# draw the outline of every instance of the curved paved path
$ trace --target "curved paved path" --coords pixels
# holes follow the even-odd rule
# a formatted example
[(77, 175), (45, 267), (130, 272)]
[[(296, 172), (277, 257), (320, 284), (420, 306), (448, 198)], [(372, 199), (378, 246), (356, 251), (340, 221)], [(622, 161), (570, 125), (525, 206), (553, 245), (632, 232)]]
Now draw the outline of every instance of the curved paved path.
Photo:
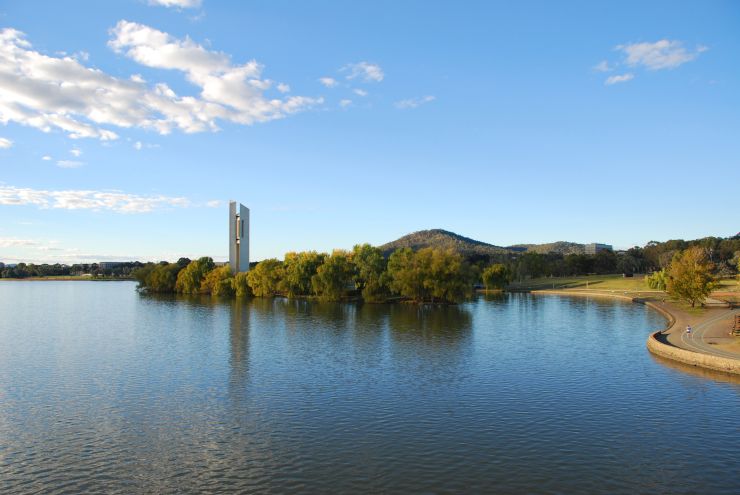
[[(740, 309), (733, 310), (725, 310), (715, 314), (708, 315), (700, 322), (692, 326), (692, 333), (688, 334), (685, 330), (685, 326), (676, 328), (676, 331), (680, 332), (680, 341), (682, 345), (678, 346), (697, 352), (700, 352), (717, 356), (736, 359), (740, 358), (740, 354), (735, 352), (722, 349), (718, 349), (715, 345), (710, 344), (709, 341), (716, 342), (720, 339), (733, 339), (727, 334), (732, 327), (732, 323), (736, 314), (740, 314)], [(672, 339), (668, 339), (672, 344), (676, 345)]]

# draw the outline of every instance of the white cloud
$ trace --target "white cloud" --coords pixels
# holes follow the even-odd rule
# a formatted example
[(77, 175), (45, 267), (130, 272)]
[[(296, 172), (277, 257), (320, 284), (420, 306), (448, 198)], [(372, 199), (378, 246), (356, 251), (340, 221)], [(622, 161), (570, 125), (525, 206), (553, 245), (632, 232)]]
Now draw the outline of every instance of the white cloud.
[(70, 150), (70, 152), (73, 156), (78, 157), (82, 155), (82, 151), (80, 149), (74, 148)]
[(685, 49), (681, 41), (663, 39), (653, 43), (648, 42), (619, 45), (615, 48), (626, 55), (625, 62), (626, 64), (634, 67), (641, 66), (651, 70), (672, 69), (697, 58), (698, 54), (707, 50), (707, 47), (699, 46), (693, 51), (689, 51)]
[(190, 201), (183, 197), (153, 196), (143, 196), (115, 191), (73, 190), (41, 190), (0, 185), (0, 205), (34, 205), (43, 209), (58, 209), (77, 210), (82, 209), (100, 211), (113, 211), (119, 213), (147, 213), (161, 208), (172, 207), (186, 207), (190, 205)]
[(111, 31), (110, 47), (148, 67), (183, 71), (188, 80), (199, 88), (200, 96), (179, 96), (164, 82), (148, 86), (140, 76), (120, 80), (97, 69), (88, 68), (72, 56), (53, 57), (33, 50), (23, 33), (10, 28), (0, 30), (0, 124), (14, 122), (49, 132), (54, 129), (64, 131), (72, 138), (116, 139), (118, 135), (105, 126), (152, 129), (163, 135), (178, 130), (189, 133), (218, 129), (217, 120), (247, 125), (278, 119), (324, 102), (321, 98), (294, 96), (282, 99), (265, 97), (264, 92), (273, 82), (261, 78), (262, 66), (254, 61), (241, 65), (232, 65), (228, 56), (223, 53), (208, 51), (188, 38), (180, 41), (166, 33), (133, 22), (121, 21)]
[(349, 73), (345, 76), (349, 80), (358, 78), (365, 82), (381, 82), (384, 78), (384, 73), (382, 69), (379, 65), (363, 61), (363, 62), (348, 64), (339, 70)]
[(84, 165), (84, 162), (72, 160), (61, 160), (57, 161), (56, 165), (61, 168), (78, 168)]
[(627, 82), (634, 78), (634, 74), (630, 73), (620, 75), (616, 75), (608, 77), (605, 82), (605, 85), (610, 85)]
[(603, 60), (593, 67), (593, 70), (597, 72), (608, 72), (612, 70), (614, 70), (609, 65), (607, 61)]
[(21, 239), (4, 237), (0, 237), (0, 247), (20, 247), (35, 246), (38, 244), (36, 241), (25, 239)]
[(352, 91), (359, 96), (364, 97), (368, 96), (368, 92), (362, 89), (357, 88)]
[(42, 160), (47, 161), (51, 161), (52, 159), (52, 157), (48, 155), (44, 155), (43, 157), (42, 155)]
[(395, 103), (395, 106), (400, 109), (407, 109), (416, 108), (424, 104), (434, 101), (436, 97), (429, 95), (423, 97), (413, 98), (401, 100)]
[(289, 85), (284, 83), (279, 83), (277, 86), (277, 90), (281, 93), (286, 93), (290, 92), (291, 89)]
[(352, 100), (348, 99), (342, 99), (341, 101), (340, 99), (339, 105), (343, 108), (345, 108), (351, 105), (352, 104)]
[(12, 147), (13, 145), (13, 141), (9, 139), (5, 138), (0, 138), (0, 149), (8, 149)]
[(334, 78), (330, 77), (321, 77), (320, 79), (319, 77), (319, 82), (323, 85), (328, 88), (332, 88), (337, 86), (338, 82)]
[(202, 2), (201, 0), (149, 0), (149, 5), (158, 6), (170, 7), (183, 8), (197, 8), (201, 6)]
[[(187, 79), (201, 89), (201, 99), (186, 97), (182, 99), (188, 112), (183, 116), (181, 109), (173, 108), (175, 120), (173, 124), (187, 132), (197, 132), (207, 128), (216, 129), (215, 119), (221, 119), (247, 125), (279, 118), (322, 103), (324, 99), (299, 96), (292, 96), (285, 99), (267, 99), (262, 92), (272, 87), (273, 81), (261, 78), (263, 66), (253, 60), (242, 65), (232, 65), (227, 54), (207, 50), (186, 37), (183, 41), (168, 34), (138, 23), (120, 21), (111, 31), (112, 38), (108, 46), (147, 67), (183, 71)], [(175, 93), (164, 84), (157, 84), (157, 92), (169, 98), (176, 98)]]
[(142, 149), (143, 145), (141, 142), (142, 141), (138, 141), (134, 143), (133, 147), (138, 151)]
[(211, 200), (206, 202), (206, 206), (210, 208), (216, 208), (221, 206), (225, 203), (223, 201), (219, 200)]

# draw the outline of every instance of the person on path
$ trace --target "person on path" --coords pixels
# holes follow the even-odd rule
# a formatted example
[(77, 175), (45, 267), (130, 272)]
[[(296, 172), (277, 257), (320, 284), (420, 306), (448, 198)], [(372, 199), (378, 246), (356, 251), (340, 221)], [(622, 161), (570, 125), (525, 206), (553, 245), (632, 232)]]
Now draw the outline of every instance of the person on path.
[(686, 330), (686, 332), (689, 336), (692, 332), (692, 329), (690, 325), (687, 325)]

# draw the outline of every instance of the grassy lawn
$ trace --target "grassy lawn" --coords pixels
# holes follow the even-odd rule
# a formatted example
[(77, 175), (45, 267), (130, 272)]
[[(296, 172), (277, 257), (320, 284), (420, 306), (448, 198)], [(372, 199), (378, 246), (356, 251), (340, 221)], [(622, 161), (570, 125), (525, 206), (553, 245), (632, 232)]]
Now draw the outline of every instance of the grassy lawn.
[(715, 290), (718, 292), (740, 292), (740, 282), (736, 279), (722, 279), (719, 283), (719, 287)]
[(547, 277), (524, 280), (520, 283), (514, 281), (509, 287), (513, 289), (532, 289), (536, 290), (551, 289), (582, 289), (605, 290), (640, 291), (650, 290), (643, 279), (643, 275), (636, 275), (631, 278), (625, 278), (620, 274), (615, 275), (595, 275), (576, 277)]
[[(614, 275), (595, 275), (575, 277), (548, 277), (536, 278), (510, 284), (509, 289), (531, 289), (535, 290), (554, 289), (582, 289), (605, 290), (638, 291), (651, 291), (644, 280), (644, 275), (636, 274), (631, 278), (625, 278), (620, 274)], [(736, 292), (740, 298), (740, 283), (735, 279), (724, 279), (719, 282), (716, 292)]]

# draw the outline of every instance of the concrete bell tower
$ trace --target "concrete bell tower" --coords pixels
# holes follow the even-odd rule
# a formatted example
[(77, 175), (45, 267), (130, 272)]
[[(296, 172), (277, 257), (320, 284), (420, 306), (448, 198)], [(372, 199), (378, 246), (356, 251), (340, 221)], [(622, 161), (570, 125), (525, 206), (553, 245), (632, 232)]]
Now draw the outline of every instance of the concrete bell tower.
[(230, 201), (229, 206), (229, 262), (232, 273), (245, 272), (249, 270), (249, 209), (242, 204), (238, 204), (234, 201)]

